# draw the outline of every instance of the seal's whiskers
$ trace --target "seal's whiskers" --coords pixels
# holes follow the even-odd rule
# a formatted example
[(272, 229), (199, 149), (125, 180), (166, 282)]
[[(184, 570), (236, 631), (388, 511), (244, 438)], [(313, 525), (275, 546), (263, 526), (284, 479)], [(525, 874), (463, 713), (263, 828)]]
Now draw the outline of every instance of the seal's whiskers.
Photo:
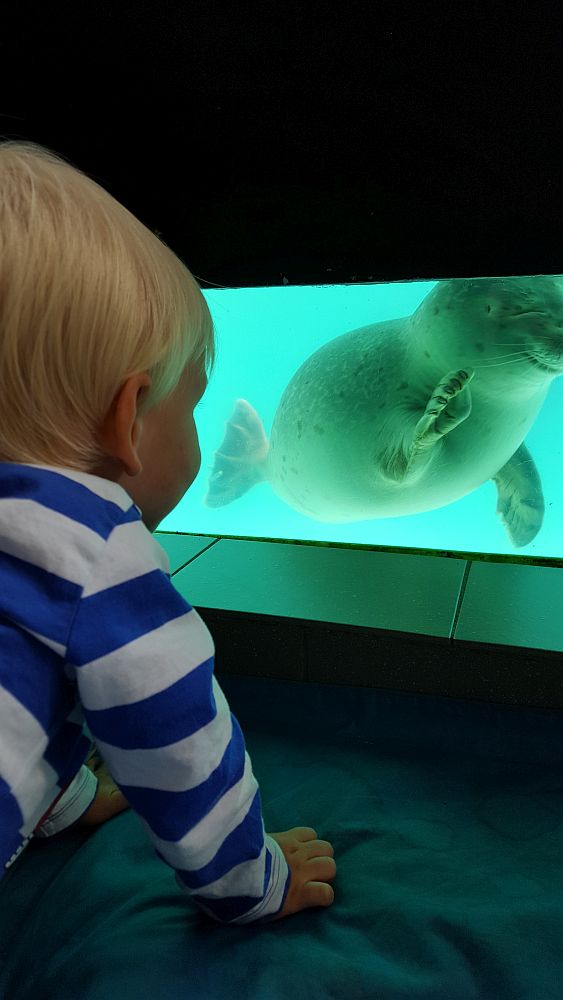
[[(471, 365), (476, 369), (480, 368), (497, 367), (504, 365), (514, 364), (522, 362), (528, 362), (529, 360), (526, 354), (522, 353), (520, 355), (510, 360), (487, 359), (487, 362), (480, 364)], [(509, 358), (513, 355), (505, 355), (504, 358)], [(498, 356), (502, 358), (504, 356)], [(490, 361), (493, 363), (488, 363)]]
[(526, 358), (526, 351), (511, 351), (507, 354), (492, 354), (486, 361), (498, 361), (503, 358)]

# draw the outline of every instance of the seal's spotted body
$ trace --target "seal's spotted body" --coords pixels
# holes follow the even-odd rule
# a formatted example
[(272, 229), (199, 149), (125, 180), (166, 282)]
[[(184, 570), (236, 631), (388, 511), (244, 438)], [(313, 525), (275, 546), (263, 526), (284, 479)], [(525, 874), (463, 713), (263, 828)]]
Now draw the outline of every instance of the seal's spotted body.
[(459, 499), (492, 477), (499, 491), (498, 510), (515, 545), (527, 545), (538, 532), (543, 516), (543, 501), (538, 472), (523, 442), (543, 403), (552, 379), (563, 372), (563, 283), (557, 277), (529, 277), (440, 281), (410, 317), (372, 324), (347, 333), (325, 344), (305, 361), (286, 387), (273, 420), (269, 448), (258, 416), (247, 401), (238, 400), (212, 472), (207, 504), (215, 507), (231, 501), (260, 479), (267, 479), (277, 494), (295, 509), (319, 521), (342, 522), (406, 515), (434, 509)]

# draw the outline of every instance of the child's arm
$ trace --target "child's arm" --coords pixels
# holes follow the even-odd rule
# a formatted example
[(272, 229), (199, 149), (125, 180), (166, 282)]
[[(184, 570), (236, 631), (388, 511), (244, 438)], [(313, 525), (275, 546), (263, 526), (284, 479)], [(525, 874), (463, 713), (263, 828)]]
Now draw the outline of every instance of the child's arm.
[(74, 674), (88, 729), (125, 799), (140, 817), (159, 857), (175, 871), (178, 883), (207, 914), (221, 922), (250, 923), (275, 915), (282, 907), (289, 885), (290, 870), (280, 845), (265, 833), (258, 785), (245, 746), (243, 734), (214, 675), (214, 648), (211, 636), (197, 613), (171, 584), (167, 556), (140, 521), (127, 512), (127, 520), (113, 528), (84, 588), (67, 647), (67, 666)]

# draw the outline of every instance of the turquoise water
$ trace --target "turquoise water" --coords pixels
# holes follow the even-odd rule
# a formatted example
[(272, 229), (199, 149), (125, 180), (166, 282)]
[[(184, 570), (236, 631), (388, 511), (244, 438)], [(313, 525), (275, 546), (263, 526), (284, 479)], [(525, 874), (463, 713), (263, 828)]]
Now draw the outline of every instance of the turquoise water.
[[(159, 530), (197, 534), (304, 540), (542, 557), (563, 557), (562, 478), (563, 380), (544, 375), (522, 356), (522, 337), (538, 337), (531, 323), (547, 323), (545, 316), (519, 316), (505, 332), (506, 344), (494, 334), (491, 347), (485, 346), (482, 368), (471, 355), (457, 354), (452, 368), (473, 366), (474, 376), (468, 386), (474, 403), (468, 416), (433, 448), (442, 449), (460, 433), (478, 435), (478, 453), (488, 449), (486, 425), (476, 423), (489, 405), (496, 407), (495, 426), (500, 420), (507, 434), (524, 421), (525, 411), (520, 379), (525, 368), (542, 400), (523, 438), (539, 473), (545, 505), (543, 522), (531, 542), (515, 546), (496, 512), (498, 490), (491, 479), (469, 489), (466, 495), (424, 511), (333, 522), (302, 513), (277, 494), (269, 481), (261, 481), (224, 506), (206, 507), (210, 476), (237, 398), (249, 401), (261, 420), (268, 438), (283, 391), (301, 365), (319, 348), (345, 333), (369, 325), (412, 315), (433, 289), (447, 282), (414, 281), (379, 284), (220, 289), (204, 291), (217, 330), (217, 358), (214, 373), (196, 413), (202, 457), (200, 474), (181, 502), (160, 524)], [(346, 462), (352, 471), (359, 451), (364, 471), (382, 448), (381, 426), (375, 423), (371, 456), (366, 454), (366, 440), (359, 446), (351, 432), (348, 453), (341, 451), (325, 469), (326, 489), (330, 494), (331, 481), (346, 476)], [(546, 279), (540, 276), (518, 279), (472, 279), (475, 293), (498, 303), (495, 281), (504, 291), (524, 286), (545, 305), (541, 292)], [(563, 324), (563, 311), (556, 298), (544, 307), (549, 311), (551, 362), (559, 350), (560, 370), (563, 374)], [(429, 395), (425, 391), (403, 417), (394, 420), (394, 427), (413, 428), (423, 415)], [(472, 316), (464, 321), (471, 334), (452, 333), (452, 345), (460, 336), (473, 343), (486, 339), (488, 328)], [(444, 486), (459, 478), (459, 464), (464, 462), (463, 454), (455, 453), (452, 467), (441, 473)], [(326, 420), (318, 446), (330, 449), (331, 428)], [(447, 370), (448, 338), (441, 334), (440, 362)], [(313, 460), (302, 456), (294, 475), (304, 477)], [(306, 421), (309, 401), (302, 391), (300, 417)], [(436, 348), (427, 321), (422, 336), (431, 339), (430, 354)], [(402, 403), (390, 395), (387, 411)], [(451, 279), (449, 287), (461, 287), (463, 279)], [(551, 283), (558, 294), (559, 278), (551, 278)], [(365, 481), (360, 491), (368, 494), (371, 488)], [(354, 385), (348, 386), (350, 399), (354, 399)], [(483, 397), (485, 384), (492, 402)], [(398, 498), (403, 487), (394, 485)], [(416, 484), (408, 487), (415, 496)], [(385, 353), (380, 358), (385, 371)], [(386, 394), (374, 387), (382, 399)]]

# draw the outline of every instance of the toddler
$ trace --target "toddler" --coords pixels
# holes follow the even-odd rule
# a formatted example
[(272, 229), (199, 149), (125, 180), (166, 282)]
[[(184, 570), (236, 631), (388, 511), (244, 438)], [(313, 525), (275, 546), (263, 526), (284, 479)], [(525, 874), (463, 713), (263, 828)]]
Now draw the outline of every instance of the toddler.
[(270, 922), (309, 907), (331, 905), (336, 868), (332, 845), (307, 826), (265, 834), (259, 790), (240, 728), (215, 677), (213, 640), (200, 617), (172, 586), (168, 558), (151, 533), (177, 504), (196, 477), (201, 462), (194, 412), (214, 363), (214, 329), (205, 299), (185, 264), (105, 189), (54, 152), (31, 142), (3, 141), (0, 148), (0, 873), (15, 863), (31, 838), (55, 836), (75, 823), (94, 827), (131, 806), (139, 815), (160, 859), (174, 870), (177, 883), (213, 920), (236, 924)]

